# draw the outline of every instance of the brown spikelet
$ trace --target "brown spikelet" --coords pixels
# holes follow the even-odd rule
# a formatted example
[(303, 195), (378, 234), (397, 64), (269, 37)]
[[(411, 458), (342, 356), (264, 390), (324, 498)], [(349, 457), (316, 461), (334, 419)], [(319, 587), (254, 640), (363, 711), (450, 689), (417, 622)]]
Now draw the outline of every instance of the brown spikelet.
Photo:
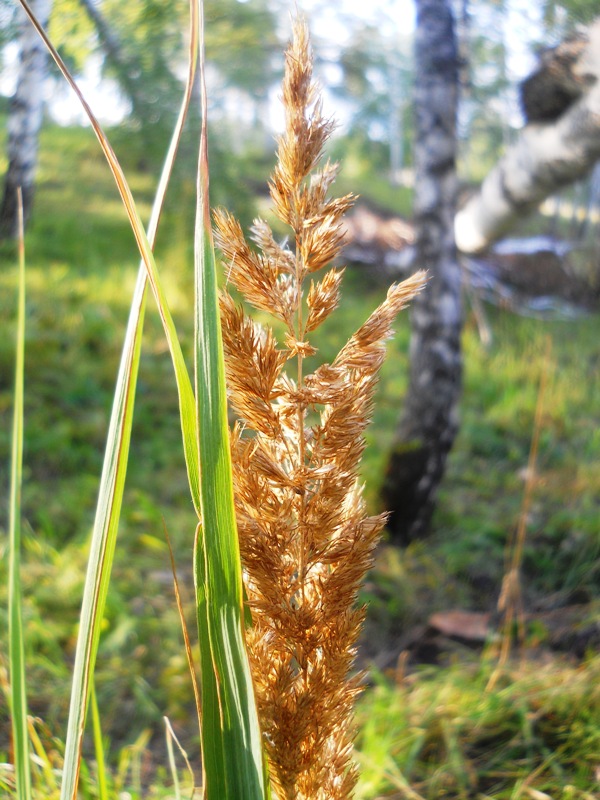
[[(246, 243), (239, 224), (224, 211), (216, 215), (217, 237), (231, 282), (251, 304), (285, 322), (284, 348), (278, 347), (273, 332), (254, 323), (226, 292), (222, 297), (222, 322), (231, 404), (241, 419), (232, 436), (237, 513), (245, 583), (253, 621), (247, 638), (274, 794), (278, 800), (322, 800), (351, 798), (357, 776), (352, 760), (352, 706), (359, 689), (357, 679), (350, 677), (363, 611), (355, 606), (358, 590), (386, 517), (367, 517), (356, 473), (364, 447), (364, 432), (371, 415), (376, 381), (394, 316), (424, 284), (422, 272), (389, 290), (387, 298), (345, 345), (332, 363), (305, 375), (304, 360), (316, 352), (308, 337), (338, 306), (343, 271), (334, 267), (305, 286), (307, 277), (330, 264), (342, 247), (341, 218), (355, 198), (328, 199), (327, 194), (337, 170), (329, 163), (315, 173), (332, 123), (324, 119), (314, 84), (306, 25), (297, 21), (287, 55), (283, 94), (287, 125), (278, 147), (278, 161), (270, 185), (275, 212), (291, 229), (292, 248), (277, 243), (266, 221), (256, 221), (251, 233), (258, 252)], [(308, 426), (308, 412), (318, 421)], [(294, 368), (294, 376), (283, 370), (286, 365)]]
[(307, 299), (307, 304), (309, 311), (306, 323), (306, 333), (310, 332), (320, 326), (324, 320), (338, 307), (340, 296), (340, 287), (343, 274), (343, 270), (331, 269), (325, 275), (318, 283), (311, 281), (311, 284)]
[(229, 265), (228, 278), (231, 282), (246, 298), (256, 308), (272, 313), (290, 325), (295, 309), (293, 298), (288, 297), (287, 281), (281, 279), (279, 266), (272, 258), (253, 252), (246, 242), (240, 224), (227, 211), (217, 210), (214, 216), (216, 226), (215, 237), (216, 244), (222, 251), (224, 258)]

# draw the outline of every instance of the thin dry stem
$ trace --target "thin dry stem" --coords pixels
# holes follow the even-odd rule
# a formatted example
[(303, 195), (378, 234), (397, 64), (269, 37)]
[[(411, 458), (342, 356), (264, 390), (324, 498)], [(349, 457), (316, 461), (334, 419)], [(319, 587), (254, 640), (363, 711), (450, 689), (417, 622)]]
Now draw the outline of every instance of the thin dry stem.
[(287, 125), (278, 145), (278, 160), (270, 185), (275, 214), (291, 228), (291, 247), (277, 243), (268, 224), (260, 219), (251, 230), (258, 252), (249, 247), (237, 222), (225, 212), (215, 214), (217, 240), (226, 261), (229, 280), (251, 304), (285, 323), (284, 346), (279, 346), (272, 331), (253, 322), (226, 292), (222, 298), (223, 330), (231, 405), (241, 420), (232, 435), (238, 525), (247, 594), (253, 617), (248, 644), (274, 793), (279, 800), (321, 800), (351, 797), (357, 773), (352, 761), (352, 704), (359, 690), (358, 678), (349, 677), (364, 611), (356, 606), (357, 593), (386, 517), (367, 517), (357, 474), (378, 375), (395, 315), (424, 284), (422, 272), (389, 290), (387, 298), (342, 349), (334, 361), (306, 374), (305, 359), (317, 351), (308, 338), (338, 306), (343, 270), (332, 267), (321, 277), (308, 278), (338, 257), (342, 245), (341, 218), (355, 198), (330, 199), (327, 195), (338, 168), (328, 162), (319, 169), (323, 146), (333, 127), (323, 116), (313, 79), (306, 25), (298, 21), (287, 56), (283, 93)]
[(497, 665), (486, 687), (489, 692), (493, 689), (509, 658), (513, 636), (513, 624), (517, 621), (519, 646), (523, 646), (525, 639), (525, 623), (521, 585), (521, 569), (531, 505), (536, 478), (537, 461), (547, 382), (550, 370), (551, 342), (549, 337), (546, 341), (546, 349), (539, 384), (525, 484), (523, 500), (516, 531), (510, 538), (507, 547), (507, 564), (497, 605), (498, 610), (502, 615), (502, 635)]

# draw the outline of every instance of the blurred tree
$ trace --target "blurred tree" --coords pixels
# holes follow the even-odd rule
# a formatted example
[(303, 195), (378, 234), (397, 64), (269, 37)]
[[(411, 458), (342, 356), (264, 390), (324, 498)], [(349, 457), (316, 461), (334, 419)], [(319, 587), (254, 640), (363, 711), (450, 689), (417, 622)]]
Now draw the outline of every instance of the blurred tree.
[[(458, 72), (449, 0), (417, 0), (415, 105), (416, 117), (415, 154), (415, 215), (417, 230), (417, 263), (427, 268), (431, 277), (428, 287), (413, 304), (409, 392), (382, 490), (384, 505), (392, 511), (389, 527), (393, 539), (405, 543), (426, 530), (432, 510), (435, 491), (444, 471), (446, 457), (457, 431), (457, 409), (461, 379), (460, 336), (461, 332), (460, 277), (452, 228), (456, 187), (454, 169), (456, 89), (453, 83)], [(583, 34), (584, 47), (576, 36), (568, 39), (564, 45), (544, 51), (541, 69), (523, 84), (522, 103), (532, 122), (485, 180), (481, 191), (456, 217), (456, 237), (462, 249), (471, 252), (481, 249), (516, 219), (556, 188), (582, 176), (600, 156), (600, 19)], [(465, 54), (472, 55), (470, 101), (476, 108), (488, 105), (480, 97), (498, 97), (508, 88), (506, 43), (494, 33), (487, 37), (486, 49), (492, 42), (498, 46), (483, 58), (476, 45), (467, 0), (460, 5), (463, 38), (463, 72)], [(489, 71), (491, 83), (481, 84), (486, 62), (493, 58), (501, 61), (500, 68)], [(487, 3), (477, 5), (477, 12), (496, 31)], [(505, 0), (489, 3), (492, 11), (505, 6)], [(486, 89), (477, 100), (477, 82)]]
[[(189, 9), (187, 0), (141, 0), (125, 3), (117, 0), (57, 0), (50, 21), (50, 34), (55, 45), (75, 73), (82, 72), (90, 56), (102, 56), (104, 73), (115, 78), (131, 109), (128, 121), (143, 139), (143, 155), (139, 167), (162, 158), (180, 101), (183, 66), (187, 56), (185, 34)], [(270, 89), (277, 76), (273, 55), (279, 48), (275, 15), (266, 0), (245, 3), (238, 0), (205, 0), (207, 56), (223, 93), (237, 89), (254, 103), (254, 123), (264, 125), (265, 107)], [(31, 206), (37, 145), (43, 107), (43, 78), (40, 70), (48, 67), (45, 51), (29, 21), (20, 27), (21, 61), (17, 91), (9, 109), (9, 171), (6, 175), (0, 235), (13, 235), (15, 227), (14, 188), (17, 183), (23, 185), (27, 217)], [(0, 0), (0, 45), (15, 35), (6, 0)], [(32, 8), (44, 26), (48, 23), (52, 0), (33, 0)], [(239, 140), (241, 127), (238, 120), (234, 134)]]
[[(144, 4), (118, 4), (112, 8), (109, 0), (105, 0), (102, 13), (95, 0), (79, 0), (90, 20), (106, 60), (106, 70), (114, 74), (131, 104), (132, 116), (142, 130), (146, 132), (166, 116), (171, 121), (177, 107), (179, 82), (174, 76), (172, 67), (178, 65), (182, 44), (180, 31), (184, 22), (179, 15), (173, 13), (173, 7), (167, 10), (165, 3), (157, 4), (155, 0), (144, 0)], [(162, 40), (159, 47), (157, 42), (162, 30)], [(105, 15), (105, 11), (110, 15), (111, 23)]]
[(48, 34), (63, 59), (75, 76), (83, 73), (89, 58), (93, 55), (96, 44), (96, 36), (93, 24), (85, 13), (80, 0), (54, 0), (52, 11), (48, 25)]
[(4, 45), (12, 41), (16, 40), (18, 33), (17, 5), (11, 0), (0, 0), (0, 49), (0, 59), (4, 58)]
[(424, 532), (429, 524), (435, 492), (443, 474), (446, 459), (458, 428), (457, 408), (461, 387), (461, 274), (456, 254), (453, 230), (456, 196), (456, 125), (459, 63), (453, 16), (449, 0), (417, 0), (417, 23), (415, 41), (415, 185), (414, 208), (416, 231), (416, 263), (429, 272), (429, 284), (412, 303), (409, 388), (383, 486), (383, 501), (391, 513), (388, 525), (392, 539), (404, 543)]
[(458, 121), (458, 138), (459, 158), (463, 173), (469, 178), (481, 179), (495, 158), (498, 150), (510, 140), (511, 123), (516, 107), (513, 84), (509, 76), (507, 30), (508, 0), (479, 0), (476, 4), (469, 0), (460, 0), (456, 14), (460, 59), (461, 100)]
[(335, 54), (333, 63), (338, 67), (339, 78), (330, 85), (333, 92), (354, 109), (349, 122), (349, 136), (353, 141), (376, 142), (385, 142), (389, 150), (388, 167), (392, 182), (397, 183), (408, 151), (412, 132), (412, 120), (410, 112), (410, 98), (412, 90), (413, 68), (410, 50), (411, 41), (408, 36), (385, 36), (377, 25), (362, 25), (352, 32), (349, 42), (340, 52)]
[(223, 76), (227, 85), (243, 90), (253, 97), (264, 98), (278, 77), (278, 72), (275, 67), (275, 56), (280, 57), (281, 43), (277, 35), (277, 15), (266, 0), (255, 0), (251, 3), (238, 0), (205, 0), (206, 38), (206, 58)]
[[(115, 77), (132, 106), (132, 120), (140, 130), (147, 131), (154, 126), (170, 131), (180, 99), (179, 76), (187, 54), (185, 35), (189, 8), (187, 0), (140, 0), (124, 4), (119, 0), (103, 0), (101, 6), (94, 0), (79, 0), (92, 20), (105, 61), (105, 71)], [(205, 0), (204, 6), (207, 61), (212, 71), (211, 102), (215, 92), (240, 91), (256, 103), (258, 119), (276, 75), (272, 55), (280, 48), (276, 32), (276, 17), (264, 0), (245, 3), (238, 0)]]
[[(24, 220), (29, 218), (32, 207), (37, 160), (39, 131), (42, 123), (45, 80), (47, 73), (47, 56), (45, 48), (24, 12), (19, 10), (18, 36), (20, 53), (16, 89), (9, 106), (7, 158), (8, 166), (5, 178), (2, 203), (0, 207), (0, 238), (14, 237), (17, 233), (17, 188), (22, 189)], [(52, 6), (52, 0), (31, 0), (30, 6), (43, 26), (47, 24)]]

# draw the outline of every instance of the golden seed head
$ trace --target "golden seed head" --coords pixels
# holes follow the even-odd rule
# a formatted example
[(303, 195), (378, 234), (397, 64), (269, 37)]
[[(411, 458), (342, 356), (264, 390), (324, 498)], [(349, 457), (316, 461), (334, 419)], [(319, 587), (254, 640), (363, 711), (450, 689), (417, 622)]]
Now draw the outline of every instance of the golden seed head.
[(238, 222), (225, 211), (215, 213), (216, 240), (223, 254), (229, 281), (250, 304), (284, 322), (285, 332), (282, 348), (271, 329), (254, 323), (225, 290), (220, 300), (230, 402), (241, 420), (232, 433), (236, 505), (246, 591), (254, 622), (247, 639), (274, 793), (281, 800), (325, 800), (351, 797), (357, 774), (352, 762), (352, 706), (359, 688), (357, 679), (349, 677), (363, 612), (355, 607), (358, 590), (386, 516), (367, 517), (357, 474), (379, 369), (395, 315), (425, 283), (422, 272), (390, 288), (386, 299), (348, 341), (333, 361), (306, 375), (305, 360), (317, 352), (309, 337), (339, 305), (343, 269), (332, 267), (305, 286), (308, 276), (326, 267), (339, 255), (342, 244), (341, 217), (355, 200), (351, 194), (338, 200), (327, 197), (338, 168), (328, 162), (317, 171), (332, 123), (324, 118), (313, 79), (307, 25), (296, 21), (291, 45), (287, 53), (283, 95), (287, 124), (278, 144), (278, 161), (269, 185), (276, 215), (290, 227), (292, 246), (277, 243), (267, 222), (256, 220), (251, 232), (256, 251), (247, 242)]

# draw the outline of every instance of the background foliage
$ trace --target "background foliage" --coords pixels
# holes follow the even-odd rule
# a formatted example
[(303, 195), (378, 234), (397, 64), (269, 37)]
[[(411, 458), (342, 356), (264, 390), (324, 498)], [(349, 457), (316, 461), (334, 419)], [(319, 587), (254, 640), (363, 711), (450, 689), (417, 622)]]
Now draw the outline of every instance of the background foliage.
[[(459, 664), (422, 667), (397, 681), (394, 672), (374, 677), (359, 712), (364, 799), (401, 790), (403, 780), (426, 797), (526, 796), (527, 786), (557, 797), (589, 798), (599, 791), (592, 755), (598, 751), (597, 661), (581, 632), (597, 627), (600, 580), (600, 396), (597, 318), (588, 315), (569, 322), (523, 319), (504, 309), (486, 309), (494, 343), (487, 350), (480, 340), (475, 318), (469, 310), (465, 334), (466, 381), (461, 432), (453, 451), (430, 538), (401, 552), (384, 547), (363, 594), (370, 608), (366, 653), (374, 657), (396, 647), (434, 612), (456, 606), (479, 611), (493, 611), (503, 578), (506, 536), (517, 523), (546, 337), (551, 338), (552, 366), (523, 571), (526, 607), (549, 611), (561, 605), (585, 607), (569, 641), (581, 644), (583, 660), (572, 661), (551, 649), (552, 632), (545, 623), (531, 622), (526, 636), (544, 667), (514, 665), (495, 695), (484, 692), (491, 665), (461, 646), (448, 659)], [(24, 575), (32, 713), (44, 718), (41, 734), (48, 751), (57, 750), (65, 715), (87, 545), (124, 322), (137, 268), (137, 254), (116, 194), (89, 130), (47, 122), (42, 134), (38, 192), (28, 240), (28, 300), (25, 410)], [(163, 517), (174, 543), (185, 598), (191, 601), (190, 509), (170, 365), (159, 323), (151, 306), (146, 325), (129, 474), (112, 591), (109, 596), (96, 681), (103, 725), (111, 741), (109, 756), (117, 774), (125, 749), (146, 731), (152, 732), (152, 763), (139, 768), (156, 793), (164, 776), (160, 716), (166, 712), (195, 749), (188, 721), (193, 701), (166, 562)], [(280, 71), (285, 24), (277, 3), (207, 3), (208, 53), (213, 65), (212, 201), (234, 210), (246, 225), (265, 206), (263, 185), (272, 160), (272, 133), (266, 123), (269, 92)], [(391, 45), (384, 24), (367, 29), (350, 20), (347, 42), (318, 63), (323, 79), (340, 99), (346, 120), (331, 150), (345, 164), (338, 187), (360, 192), (370, 206), (410, 216), (411, 188), (389, 184), (392, 87), (399, 93), (405, 166), (410, 166), (410, 56), (403, 42), (399, 66), (385, 61)], [(101, 7), (140, 76), (140, 93), (151, 112), (142, 121), (131, 115), (113, 134), (142, 213), (149, 214), (156, 172), (174, 107), (183, 48), (179, 32), (185, 4), (106, 2)], [(468, 47), (471, 80), (461, 168), (465, 180), (478, 180), (519, 121), (507, 25), (505, 3), (485, 2), (469, 8)], [(192, 351), (190, 247), (194, 200), (190, 165), (195, 146), (193, 120), (165, 212), (157, 253), (188, 357)], [(403, 321), (385, 367), (364, 466), (370, 504), (375, 511), (391, 430), (395, 426), (405, 385), (408, 325)], [(5, 243), (0, 248), (0, 463), (8, 465), (16, 285), (13, 248)], [(384, 294), (385, 287), (364, 269), (351, 269), (335, 325), (325, 328), (319, 346), (326, 361)], [(81, 71), (98, 48), (88, 18), (73, 0), (56, 0), (52, 31), (72, 64)], [(526, 27), (532, 42), (549, 41), (595, 12), (591, 3), (545, 3), (534, 9), (544, 27)], [(0, 3), (0, 45), (15, 36), (10, 3)], [(5, 560), (0, 561), (0, 642), (6, 642)], [(0, 711), (0, 753), (9, 753), (5, 704)], [(540, 216), (527, 224), (526, 232), (547, 232), (549, 223)], [(243, 121), (232, 122), (229, 110), (245, 96)], [(0, 493), (7, 495), (7, 470), (1, 469)], [(118, 69), (107, 60), (102, 69), (118, 79)], [(398, 84), (390, 82), (390, 68), (397, 69)], [(583, 268), (593, 274), (594, 255)], [(7, 656), (0, 646), (0, 670)]]

